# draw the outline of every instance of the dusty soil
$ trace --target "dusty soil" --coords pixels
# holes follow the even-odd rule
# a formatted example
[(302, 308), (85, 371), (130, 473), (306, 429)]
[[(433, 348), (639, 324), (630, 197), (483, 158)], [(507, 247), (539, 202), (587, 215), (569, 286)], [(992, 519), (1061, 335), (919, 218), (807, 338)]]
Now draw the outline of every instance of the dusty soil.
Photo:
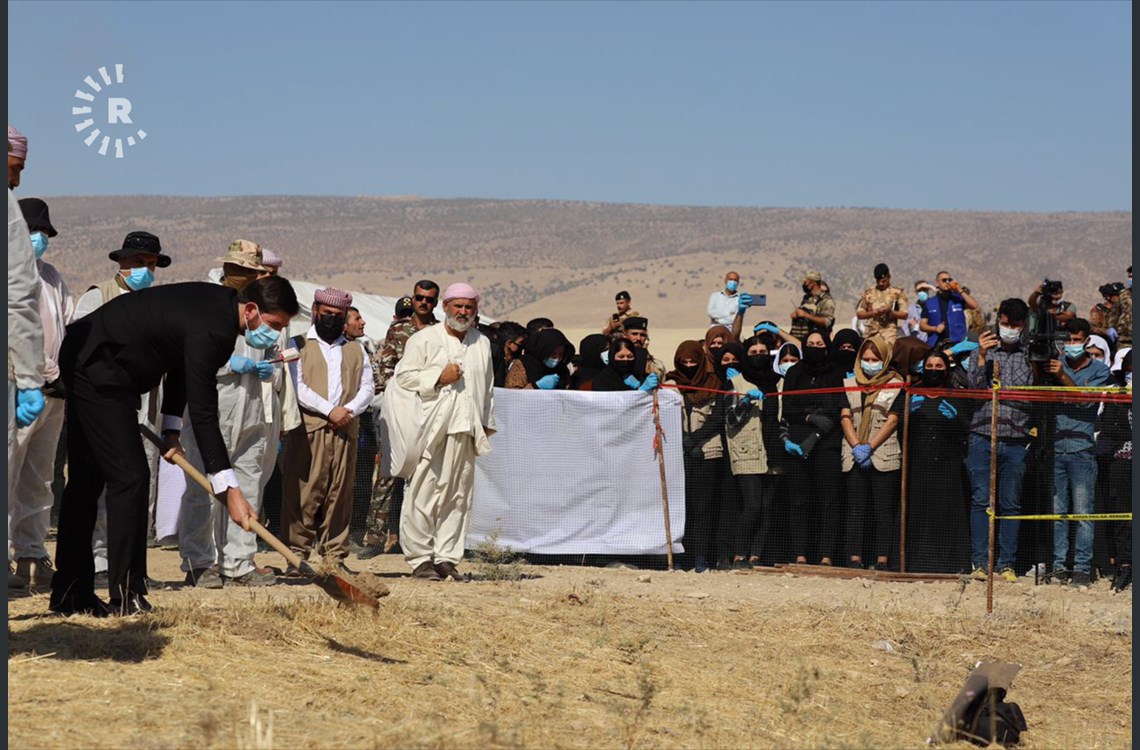
[[(153, 593), (156, 615), (112, 620), (49, 617), (46, 594), (9, 600), (8, 747), (208, 748), (441, 747), (920, 747), (977, 660), (997, 659), (1024, 664), (1009, 699), (1020, 703), (1030, 726), (1024, 748), (1130, 748), (1132, 732), (1132, 593), (1113, 595), (1104, 582), (1082, 592), (1021, 582), (997, 587), (995, 614), (985, 616), (985, 585), (953, 582), (893, 583), (754, 572), (692, 574), (591, 568), (523, 566), (527, 579), (439, 583), (411, 581), (401, 560), (391, 555), (350, 565), (379, 574), (392, 590), (378, 611), (339, 608), (313, 586), (288, 584), (259, 589), (179, 590), (176, 585)], [(151, 551), (151, 576), (163, 581), (181, 581), (176, 553)], [(258, 563), (282, 567), (279, 557), (266, 553)], [(494, 574), (468, 562), (466, 570)]]

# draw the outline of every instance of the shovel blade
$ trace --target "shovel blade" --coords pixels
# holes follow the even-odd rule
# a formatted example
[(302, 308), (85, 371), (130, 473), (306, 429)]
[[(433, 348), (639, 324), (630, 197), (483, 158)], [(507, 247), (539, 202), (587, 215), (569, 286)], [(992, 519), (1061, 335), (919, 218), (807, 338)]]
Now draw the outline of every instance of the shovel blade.
[(351, 606), (365, 605), (378, 610), (380, 605), (378, 599), (362, 590), (342, 576), (318, 572), (306, 562), (302, 562), (299, 571), (331, 597), (339, 602)]

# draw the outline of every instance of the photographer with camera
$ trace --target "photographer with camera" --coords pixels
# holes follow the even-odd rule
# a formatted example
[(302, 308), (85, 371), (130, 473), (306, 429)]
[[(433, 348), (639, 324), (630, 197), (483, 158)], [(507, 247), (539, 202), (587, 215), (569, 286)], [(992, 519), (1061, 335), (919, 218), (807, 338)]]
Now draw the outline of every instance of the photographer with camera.
[(967, 309), (973, 310), (979, 307), (973, 297), (964, 291), (948, 271), (939, 271), (936, 277), (937, 294), (927, 299), (921, 314), (919, 329), (928, 335), (926, 340), (933, 348), (944, 342), (955, 344), (965, 340), (968, 335)]
[(1030, 309), (1039, 310), (1052, 316), (1055, 321), (1055, 330), (1065, 331), (1068, 322), (1076, 318), (1076, 313), (1073, 303), (1064, 299), (1064, 289), (1062, 281), (1045, 279), (1029, 296), (1028, 302)]
[[(1097, 480), (1098, 466), (1093, 450), (1095, 442), (1094, 432), (1099, 404), (1095, 402), (1085, 403), (1062, 402), (1057, 406), (1054, 436), (1054, 481), (1053, 512), (1057, 514), (1070, 513), (1084, 514), (1092, 512)], [(1044, 365), (1045, 371), (1065, 387), (1103, 387), (1109, 384), (1111, 374), (1106, 364), (1090, 356), (1086, 350), (1090, 328), (1088, 321), (1076, 317), (1068, 323), (1068, 338), (1063, 347), (1063, 358), (1051, 360)], [(1070, 527), (1067, 521), (1055, 521), (1053, 543), (1054, 559), (1052, 580), (1059, 583), (1068, 578), (1074, 587), (1089, 586), (1093, 551), (1093, 521), (1078, 521), (1073, 569), (1070, 576), (1066, 568)]]
[[(998, 365), (1001, 384), (1007, 388), (1034, 385), (1034, 374), (1028, 353), (1021, 343), (1029, 312), (1024, 300), (1012, 298), (1002, 301), (998, 309), (998, 328), (983, 331), (979, 337), (978, 348), (971, 354), (966, 383), (970, 389), (989, 390), (993, 380), (994, 362)], [(985, 580), (988, 553), (991, 444), (992, 403), (985, 400), (975, 412), (971, 421), (966, 462), (971, 484), (970, 526), (973, 578)], [(1030, 440), (1030, 412), (1024, 403), (1006, 401), (998, 403), (997, 436), (997, 515), (1019, 515), (1021, 492)], [(995, 568), (1004, 580), (1014, 582), (1018, 579), (1013, 567), (1016, 562), (1019, 521), (998, 521), (998, 553)]]

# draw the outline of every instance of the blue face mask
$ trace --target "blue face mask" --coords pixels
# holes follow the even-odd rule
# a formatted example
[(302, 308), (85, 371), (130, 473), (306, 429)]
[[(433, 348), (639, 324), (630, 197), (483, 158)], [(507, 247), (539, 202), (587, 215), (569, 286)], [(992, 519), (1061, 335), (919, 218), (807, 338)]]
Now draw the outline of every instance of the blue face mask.
[(737, 291), (739, 282), (735, 280), (728, 280), (726, 283), (726, 288), (730, 293), (734, 293)]
[(36, 259), (40, 259), (45, 253), (48, 247), (48, 237), (42, 232), (35, 232), (30, 235), (30, 239), (35, 255)]
[(969, 371), (970, 365), (970, 358), (966, 357), (958, 362), (958, 365), (965, 371)]
[(1132, 383), (1132, 372), (1128, 372), (1125, 376), (1125, 380), (1128, 387), (1131, 387)]
[(779, 366), (779, 371), (782, 376), (786, 376), (789, 370), (790, 370), (794, 363), (781, 363)]
[(1132, 278), (1130, 277), (1125, 281), (1125, 285), (1127, 289), (1131, 290), (1132, 286)]
[(1063, 348), (1066, 357), (1071, 360), (1078, 360), (1087, 355), (1083, 344), (1066, 344)]
[[(250, 330), (247, 328), (244, 335), (247, 342), (251, 347), (262, 350), (266, 350), (271, 348), (278, 343), (279, 336), (279, 332), (273, 329), (263, 321), (256, 329)], [(260, 319), (260, 312), (258, 316)]]
[(547, 369), (553, 369), (557, 368), (561, 360), (557, 358), (546, 358), (543, 362)]
[(869, 376), (874, 376), (880, 373), (884, 367), (884, 363), (880, 361), (875, 361), (861, 360), (861, 367), (864, 373)]
[(129, 275), (123, 278), (128, 287), (136, 291), (150, 287), (153, 283), (154, 279), (154, 272), (147, 267), (131, 268)]
[(917, 298), (920, 303), (923, 303), (927, 301), (929, 297), (928, 293), (925, 291), (921, 291), (917, 293)]

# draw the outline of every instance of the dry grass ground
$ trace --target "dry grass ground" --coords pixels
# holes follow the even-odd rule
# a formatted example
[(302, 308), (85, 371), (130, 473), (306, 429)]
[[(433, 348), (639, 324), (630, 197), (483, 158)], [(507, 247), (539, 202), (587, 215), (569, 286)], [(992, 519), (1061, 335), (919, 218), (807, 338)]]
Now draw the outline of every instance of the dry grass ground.
[[(8, 745), (15, 748), (611, 747), (615, 748), (702, 747), (920, 747), (976, 661), (995, 658), (1024, 664), (1010, 697), (1021, 704), (1030, 726), (1024, 748), (1131, 747), (1132, 594), (1111, 595), (1104, 582), (1085, 592), (1007, 583), (997, 589), (996, 615), (986, 617), (983, 585), (832, 580), (771, 573), (673, 573), (528, 565), (526, 580), (436, 584), (407, 580), (402, 562), (389, 555), (357, 565), (384, 576), (392, 590), (378, 612), (339, 609), (312, 587), (287, 585), (258, 590), (161, 590), (152, 596), (161, 613), (122, 621), (48, 617), (43, 594), (9, 601)], [(169, 582), (180, 578), (174, 553), (152, 555), (152, 576)], [(882, 639), (894, 644), (891, 653), (873, 646)]]

